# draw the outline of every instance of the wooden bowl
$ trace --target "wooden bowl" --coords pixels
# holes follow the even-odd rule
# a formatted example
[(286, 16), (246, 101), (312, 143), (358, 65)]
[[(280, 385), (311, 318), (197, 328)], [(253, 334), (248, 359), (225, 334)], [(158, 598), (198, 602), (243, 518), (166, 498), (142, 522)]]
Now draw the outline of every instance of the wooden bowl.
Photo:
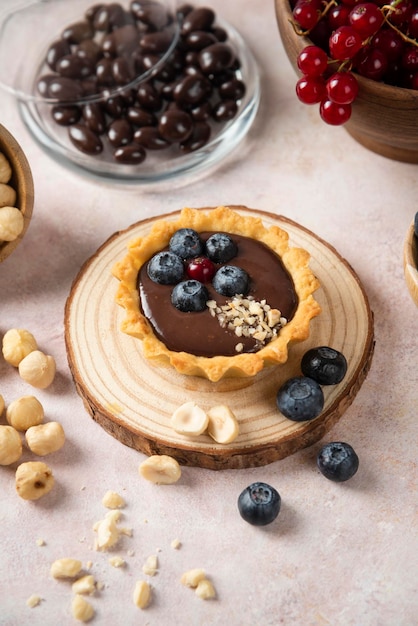
[[(353, 105), (351, 118), (345, 125), (345, 129), (354, 139), (367, 148), (383, 156), (396, 160), (418, 164), (418, 91), (392, 86), (365, 78), (356, 74), (359, 86), (359, 93)], [(297, 66), (297, 56), (304, 47), (313, 43), (308, 37), (297, 35), (289, 21), (293, 19), (289, 0), (275, 0), (276, 19), (284, 48), (293, 67), (299, 73)]]
[(8, 160), (12, 169), (12, 176), (8, 184), (14, 188), (16, 192), (16, 201), (15, 206), (20, 209), (24, 217), (24, 226), (22, 231), (18, 238), (11, 242), (0, 241), (0, 262), (4, 261), (16, 248), (22, 240), (28, 228), (32, 215), (34, 200), (34, 191), (33, 180), (30, 167), (26, 157), (22, 149), (16, 140), (4, 126), (0, 125), (0, 152), (3, 153)]
[(406, 283), (412, 298), (418, 307), (418, 239), (415, 234), (414, 221), (410, 226), (408, 230), (404, 245), (404, 271)]

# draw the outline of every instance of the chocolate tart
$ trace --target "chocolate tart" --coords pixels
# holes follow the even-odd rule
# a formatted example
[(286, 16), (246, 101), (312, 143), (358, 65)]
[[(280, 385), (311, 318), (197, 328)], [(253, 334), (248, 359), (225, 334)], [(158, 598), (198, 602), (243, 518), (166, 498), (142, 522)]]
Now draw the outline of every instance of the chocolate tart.
[[(254, 376), (267, 366), (284, 364), (287, 360), (289, 347), (292, 343), (306, 340), (309, 336), (311, 320), (322, 311), (312, 294), (320, 287), (319, 282), (309, 267), (310, 255), (305, 249), (290, 246), (287, 232), (275, 225), (265, 228), (260, 217), (242, 216), (238, 211), (246, 207), (232, 207), (220, 206), (216, 208), (198, 209), (184, 208), (176, 221), (157, 220), (147, 235), (129, 241), (127, 255), (113, 266), (112, 273), (120, 282), (116, 295), (116, 302), (126, 311), (120, 330), (142, 341), (144, 357), (154, 364), (174, 367), (180, 374), (202, 377), (214, 382), (225, 378)], [(260, 245), (260, 249), (267, 249), (281, 273), (288, 276), (287, 292), (290, 287), (294, 295), (294, 306), (289, 308), (289, 318), (270, 341), (248, 351), (235, 354), (227, 354), (205, 352), (183, 349), (176, 344), (176, 349), (171, 349), (169, 337), (158, 333), (152, 319), (146, 316), (142, 307), (139, 284), (139, 274), (153, 255), (167, 247), (173, 234), (181, 228), (191, 228), (200, 234), (219, 232), (227, 233), (241, 241), (252, 240)], [(190, 321), (196, 313), (178, 313), (168, 305), (164, 307), (164, 316), (179, 315)], [(256, 298), (269, 301), (270, 293), (260, 294)], [(209, 310), (204, 312), (209, 323), (211, 316)], [(219, 333), (228, 332), (219, 328)], [(175, 326), (171, 333), (176, 335)], [(206, 321), (201, 327), (206, 329)], [(181, 317), (178, 328), (182, 325)]]

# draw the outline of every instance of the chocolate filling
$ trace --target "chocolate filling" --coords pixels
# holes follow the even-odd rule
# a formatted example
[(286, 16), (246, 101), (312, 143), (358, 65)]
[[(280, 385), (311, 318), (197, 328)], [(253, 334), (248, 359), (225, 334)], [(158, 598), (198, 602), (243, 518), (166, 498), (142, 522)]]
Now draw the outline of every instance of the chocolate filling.
[[(171, 292), (174, 286), (160, 285), (150, 280), (147, 273), (147, 262), (141, 268), (138, 275), (138, 286), (141, 310), (152, 326), (154, 334), (164, 343), (169, 350), (176, 352), (184, 351), (199, 356), (211, 357), (217, 355), (232, 356), (237, 354), (236, 347), (237, 343), (243, 343), (243, 352), (256, 352), (262, 347), (252, 338), (238, 338), (233, 331), (221, 327), (216, 317), (212, 317), (207, 309), (201, 312), (184, 313), (176, 309), (171, 303)], [(298, 303), (292, 279), (287, 271), (278, 255), (263, 243), (240, 235), (231, 235), (238, 247), (238, 254), (227, 264), (236, 265), (246, 270), (251, 279), (249, 294), (259, 301), (265, 299), (272, 308), (277, 308), (288, 321), (293, 317)], [(216, 292), (210, 283), (205, 283), (210, 295), (220, 306), (229, 300)], [(201, 238), (206, 241), (213, 232), (200, 233)]]

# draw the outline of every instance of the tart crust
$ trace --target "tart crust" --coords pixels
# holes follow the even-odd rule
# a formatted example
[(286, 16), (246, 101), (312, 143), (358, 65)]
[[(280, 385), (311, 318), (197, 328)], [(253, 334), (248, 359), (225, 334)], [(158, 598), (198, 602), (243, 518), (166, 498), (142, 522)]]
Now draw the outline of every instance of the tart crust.
[[(282, 364), (287, 361), (289, 343), (307, 340), (310, 330), (310, 321), (322, 311), (312, 294), (321, 286), (309, 267), (310, 255), (305, 249), (289, 246), (287, 232), (277, 226), (264, 227), (261, 218), (241, 215), (237, 212), (241, 207), (220, 206), (216, 208), (202, 209), (184, 208), (176, 221), (160, 220), (155, 222), (148, 235), (129, 241), (127, 255), (113, 267), (112, 273), (120, 282), (116, 295), (116, 303), (124, 308), (126, 314), (121, 324), (121, 331), (142, 341), (144, 356), (157, 365), (172, 365), (180, 374), (204, 377), (214, 382), (227, 377), (253, 377), (266, 366)], [(231, 356), (218, 355), (211, 357), (198, 356), (185, 352), (170, 351), (155, 335), (150, 324), (141, 311), (137, 286), (138, 271), (153, 255), (168, 245), (171, 236), (180, 228), (192, 228), (198, 232), (217, 231), (243, 235), (264, 243), (278, 255), (293, 280), (298, 303), (294, 316), (280, 331), (277, 337), (255, 353), (243, 353)]]

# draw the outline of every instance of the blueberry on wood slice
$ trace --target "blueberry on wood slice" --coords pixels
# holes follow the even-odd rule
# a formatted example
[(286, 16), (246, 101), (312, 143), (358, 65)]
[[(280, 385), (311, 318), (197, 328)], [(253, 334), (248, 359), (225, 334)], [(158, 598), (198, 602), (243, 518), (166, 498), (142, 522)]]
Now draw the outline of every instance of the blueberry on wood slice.
[(250, 283), (250, 279), (246, 271), (238, 266), (230, 265), (224, 265), (218, 270), (214, 276), (212, 283), (213, 286), (216, 291), (223, 296), (232, 297), (238, 294), (245, 296), (248, 292)]
[(238, 507), (241, 517), (247, 522), (256, 526), (264, 526), (274, 521), (277, 517), (279, 513), (281, 504), (281, 498), (277, 490), (273, 487), (263, 482), (255, 482), (244, 489), (239, 496), (238, 501)]
[(170, 239), (169, 246), (170, 251), (184, 260), (204, 254), (204, 245), (198, 233), (192, 229), (188, 228), (181, 228), (174, 233)]
[(322, 385), (335, 385), (342, 381), (347, 371), (347, 363), (346, 359), (342, 353), (330, 347), (320, 346), (309, 350), (302, 356), (301, 367), (303, 375), (311, 378)]
[(153, 256), (149, 262), (147, 268), (147, 272), (150, 279), (154, 282), (159, 284), (170, 285), (176, 284), (182, 279), (184, 271), (183, 264), (180, 258), (174, 253), (167, 251), (163, 251)]
[(319, 384), (314, 380), (308, 377), (300, 376), (287, 380), (280, 388), (277, 393), (276, 400), (277, 406), (280, 412), (287, 418), (296, 422), (311, 420), (317, 417), (322, 411), (324, 404), (324, 397), (323, 392)]
[(206, 303), (209, 299), (209, 295), (207, 289), (203, 284), (196, 280), (191, 279), (179, 283), (174, 287), (171, 298), (172, 305), (182, 312), (196, 312), (203, 311), (206, 307)]
[(337, 482), (343, 482), (352, 478), (357, 471), (359, 466), (359, 460), (357, 455), (351, 445), (343, 442), (331, 442), (322, 447), (317, 456), (317, 465), (321, 473), (328, 479)]
[(236, 243), (233, 240), (227, 233), (215, 233), (210, 236), (206, 242), (206, 251), (209, 258), (216, 263), (226, 263), (236, 256), (238, 251)]

